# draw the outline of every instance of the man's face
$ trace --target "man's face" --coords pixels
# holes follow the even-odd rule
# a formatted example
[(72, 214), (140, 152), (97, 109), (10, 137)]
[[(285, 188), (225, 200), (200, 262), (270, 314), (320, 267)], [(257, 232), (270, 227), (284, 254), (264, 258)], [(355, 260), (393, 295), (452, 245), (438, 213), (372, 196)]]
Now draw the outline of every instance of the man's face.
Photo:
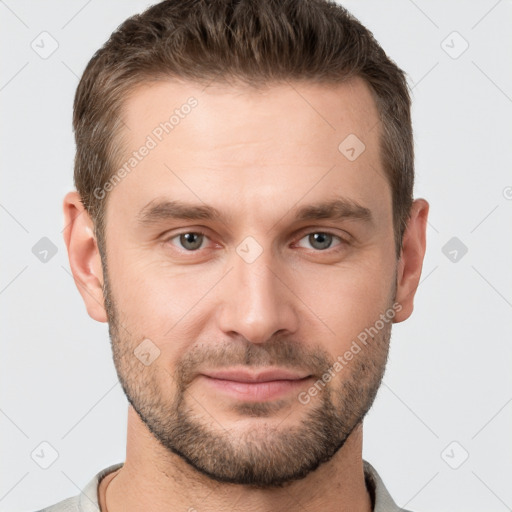
[[(338, 86), (304, 85), (276, 85), (263, 90), (162, 82), (137, 89), (125, 103), (123, 142), (126, 152), (120, 167), (133, 156), (125, 177), (110, 191), (106, 219), (107, 275), (104, 267), (106, 302), (116, 368), (127, 397), (145, 424), (164, 447), (181, 456), (198, 470), (216, 480), (271, 487), (303, 477), (337, 452), (371, 406), (384, 371), (388, 350), (397, 271), (394, 242), (390, 185), (385, 178), (379, 151), (380, 129), (377, 110), (368, 88), (358, 79)], [(211, 215), (179, 215), (177, 204), (191, 209), (209, 207)], [(258, 376), (272, 383), (235, 383)], [(319, 205), (341, 201), (328, 215)], [(288, 371), (288, 375), (261, 376), (268, 370)], [(218, 371), (243, 371), (246, 375), (219, 375)], [(196, 99), (193, 108), (180, 108), (192, 96)], [(171, 125), (165, 125), (175, 110), (179, 110)]]

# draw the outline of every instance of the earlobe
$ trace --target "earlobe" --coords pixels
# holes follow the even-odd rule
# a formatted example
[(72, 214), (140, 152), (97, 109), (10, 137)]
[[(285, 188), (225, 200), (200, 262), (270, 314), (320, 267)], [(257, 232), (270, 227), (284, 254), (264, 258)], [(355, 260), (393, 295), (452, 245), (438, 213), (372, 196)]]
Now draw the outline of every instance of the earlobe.
[(395, 301), (400, 304), (402, 308), (396, 315), (394, 319), (395, 324), (401, 322), (409, 318), (413, 310), (414, 297), (419, 284), (426, 247), (426, 233), (429, 205), (427, 201), (423, 199), (416, 199), (413, 203), (411, 210), (411, 214), (403, 238), (401, 256), (397, 268), (397, 289)]
[(100, 322), (107, 322), (107, 315), (104, 307), (103, 286), (103, 275), (100, 255), (94, 234), (94, 226), (90, 216), (83, 206), (78, 192), (74, 191), (67, 193), (63, 202), (63, 208), (65, 227), (63, 235), (66, 244), (71, 271), (77, 287), (84, 301), (89, 316)]

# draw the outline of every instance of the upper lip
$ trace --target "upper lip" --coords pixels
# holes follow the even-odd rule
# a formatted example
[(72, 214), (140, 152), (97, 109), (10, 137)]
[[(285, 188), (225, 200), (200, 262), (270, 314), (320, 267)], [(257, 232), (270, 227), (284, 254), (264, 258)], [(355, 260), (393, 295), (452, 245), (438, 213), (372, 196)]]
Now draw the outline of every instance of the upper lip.
[(250, 372), (242, 370), (234, 370), (223, 370), (203, 372), (203, 375), (213, 378), (241, 382), (265, 382), (277, 380), (299, 380), (311, 376), (307, 374), (294, 372), (290, 370), (282, 369), (270, 369), (258, 372)]

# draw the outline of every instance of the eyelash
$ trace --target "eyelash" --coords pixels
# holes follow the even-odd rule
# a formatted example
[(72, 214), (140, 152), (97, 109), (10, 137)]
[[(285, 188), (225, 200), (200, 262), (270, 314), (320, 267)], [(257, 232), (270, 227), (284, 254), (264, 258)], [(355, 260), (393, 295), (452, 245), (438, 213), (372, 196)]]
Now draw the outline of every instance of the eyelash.
[[(314, 252), (321, 253), (327, 253), (335, 250), (341, 246), (349, 245), (349, 241), (334, 233), (329, 231), (314, 230), (304, 233), (298, 241), (300, 241), (305, 238), (312, 234), (322, 234), (331, 236), (338, 239), (340, 243), (332, 247), (323, 250), (311, 249), (306, 249)], [(165, 239), (163, 243), (169, 243), (173, 240), (185, 234), (192, 234), (201, 235), (209, 239), (208, 235), (204, 231), (198, 230), (190, 230), (177, 233)], [(197, 253), (202, 249), (191, 250), (187, 250), (181, 247), (181, 251), (193, 254), (193, 253)]]

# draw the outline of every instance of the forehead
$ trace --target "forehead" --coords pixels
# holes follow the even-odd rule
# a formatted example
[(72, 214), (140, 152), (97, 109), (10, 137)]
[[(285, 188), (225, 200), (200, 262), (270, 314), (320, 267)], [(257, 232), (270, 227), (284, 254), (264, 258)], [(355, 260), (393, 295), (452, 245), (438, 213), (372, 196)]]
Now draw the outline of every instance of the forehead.
[(226, 198), (236, 198), (236, 204), (248, 210), (276, 200), (286, 210), (307, 194), (309, 199), (339, 195), (359, 203), (376, 202), (382, 196), (388, 206), (391, 192), (381, 164), (379, 147), (380, 127), (377, 107), (369, 88), (362, 79), (353, 79), (342, 84), (330, 85), (292, 82), (268, 85), (257, 89), (246, 85), (228, 86), (214, 83), (206, 87), (189, 82), (163, 81), (143, 85), (134, 90), (125, 101), (122, 115), (123, 125), (123, 157), (115, 169), (125, 169), (110, 193), (110, 199), (122, 213), (135, 217), (149, 202), (161, 197), (206, 203), (218, 209), (227, 209), (230, 205)]
[[(348, 130), (352, 130), (371, 144), (371, 136), (377, 136), (379, 132), (378, 122), (379, 118), (375, 100), (366, 82), (357, 77), (339, 84), (322, 84), (307, 82), (270, 83), (253, 87), (245, 84), (229, 85), (214, 83), (204, 86), (195, 83), (172, 80), (152, 82), (140, 85), (131, 91), (124, 102), (122, 116), (125, 128), (124, 139), (135, 144), (134, 136), (155, 131), (155, 137), (159, 138), (159, 126), (171, 122), (173, 138), (189, 135), (202, 136), (196, 147), (218, 146), (218, 141), (227, 136), (231, 139), (244, 140), (248, 137), (252, 140), (256, 134), (254, 130), (263, 127), (265, 131), (257, 133), (260, 137), (278, 132), (285, 136), (292, 132), (305, 138), (326, 137), (330, 133), (332, 139), (337, 140)], [(190, 113), (192, 121), (186, 123), (186, 128), (176, 129)], [(283, 138), (276, 142), (282, 145), (296, 140)], [(171, 133), (164, 130), (164, 135)]]

